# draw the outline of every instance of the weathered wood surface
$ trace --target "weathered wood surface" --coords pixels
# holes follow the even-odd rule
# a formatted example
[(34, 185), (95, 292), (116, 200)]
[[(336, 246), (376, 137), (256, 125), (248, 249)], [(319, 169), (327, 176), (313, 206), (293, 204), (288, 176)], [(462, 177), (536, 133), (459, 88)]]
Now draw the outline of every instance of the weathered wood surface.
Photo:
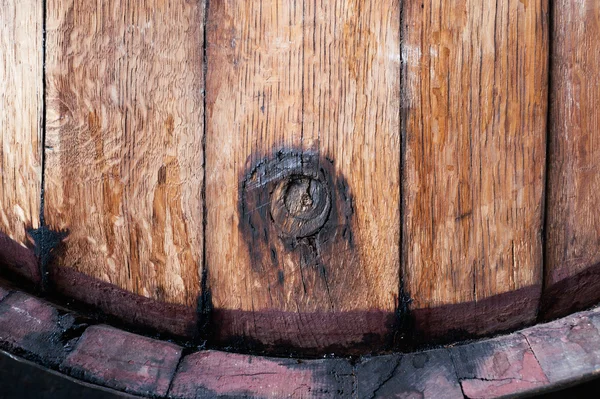
[(567, 385), (591, 379), (596, 378), (600, 372), (600, 309), (596, 308), (592, 311), (577, 313), (550, 323), (537, 325), (522, 332), (527, 338), (536, 357), (551, 383)]
[(262, 398), (266, 399), (289, 398), (336, 398), (345, 399), (354, 398), (354, 370), (348, 359), (330, 359), (308, 360), (272, 358), (215, 351), (200, 351), (184, 357), (170, 386), (168, 398), (176, 399), (241, 398)]
[(145, 397), (165, 397), (182, 354), (182, 348), (170, 342), (162, 341), (130, 333), (111, 327), (102, 325), (88, 327), (79, 338), (76, 345), (60, 365), (60, 370), (76, 378), (87, 380), (93, 383)]
[(207, 267), (218, 338), (224, 340), (237, 336), (252, 337), (267, 345), (290, 344), (298, 347), (321, 348), (333, 345), (345, 346), (359, 343), (370, 333), (371, 345), (379, 345), (392, 324), (399, 283), (399, 93), (399, 3), (395, 1), (305, 2), (246, 2), (218, 0), (210, 2), (207, 23), (207, 104), (206, 147)]
[(416, 397), (421, 398), (488, 398), (529, 396), (562, 388), (597, 377), (600, 369), (600, 308), (574, 314), (562, 319), (528, 328), (513, 334), (425, 351), (353, 358), (336, 358), (306, 359), (294, 357), (275, 358), (177, 346), (171, 343), (102, 325), (95, 325), (94, 319), (81, 318), (78, 314), (10, 288), (0, 279), (0, 349), (9, 351), (14, 355), (0, 351), (0, 357), (18, 355), (98, 385), (108, 386), (147, 397), (192, 398), (277, 398), (281, 397), (330, 398)]
[(435, 398), (446, 399), (463, 398), (454, 365), (446, 349), (433, 350), (415, 353), (378, 356), (364, 359), (357, 363), (354, 370), (357, 398)]
[[(454, 0), (445, 2), (403, 2), (403, 94), (402, 117), (404, 139), (403, 154), (403, 234), (402, 247), (404, 284), (419, 329), (433, 334), (444, 333), (450, 329), (481, 333), (508, 328), (534, 320), (541, 288), (542, 256), (541, 236), (543, 205), (548, 67), (548, 4), (547, 0), (523, 2), (514, 1)], [(463, 303), (462, 307), (452, 309), (445, 305)]]
[(14, 292), (0, 303), (0, 348), (19, 353), (23, 356), (55, 368), (64, 360), (68, 352), (68, 348), (65, 344), (65, 338), (77, 328), (75, 318), (70, 314), (61, 312), (55, 307), (37, 298), (22, 292)]
[(553, 12), (551, 97), (549, 127), (550, 136), (548, 173), (545, 284), (544, 313), (546, 317), (551, 318), (590, 306), (600, 300), (600, 84), (600, 2), (593, 0), (572, 1), (561, 0), (553, 2)]
[(25, 276), (33, 278), (36, 268), (35, 259), (22, 248), (28, 241), (26, 231), (39, 225), (42, 156), (42, 5), (39, 1), (31, 0), (18, 1), (12, 0), (0, 0), (0, 208), (0, 263), (17, 271)]
[(203, 240), (203, 96), (203, 3), (179, 0), (167, 2), (49, 0), (48, 4), (46, 182), (46, 221), (53, 230), (68, 230), (68, 235), (55, 259), (57, 267), (69, 267), (132, 292), (164, 302), (195, 306), (200, 289)]
[[(600, 301), (600, 223), (599, 130), (600, 70), (600, 5), (593, 0), (552, 2), (554, 31), (549, 42), (549, 0), (531, 2), (467, 0), (443, 2), (354, 1), (248, 2), (217, 0), (210, 2), (204, 43), (204, 2), (161, 2), (50, 0), (47, 5), (47, 108), (45, 216), (50, 229), (67, 233), (48, 274), (59, 291), (126, 319), (179, 335), (194, 335), (198, 302), (204, 316), (212, 311), (210, 331), (220, 343), (259, 343), (285, 351), (290, 346), (307, 349), (380, 348), (389, 343), (397, 307), (409, 304), (415, 336), (424, 339), (510, 329), (535, 320), (544, 280), (542, 316), (551, 319)], [(31, 250), (39, 220), (42, 155), (42, 6), (36, 2), (0, 1), (0, 262), (37, 282), (40, 270)], [(206, 256), (208, 290), (199, 302), (204, 251)], [(546, 248), (542, 247), (544, 201), (546, 205)], [(549, 151), (546, 155), (546, 116), (549, 120)], [(202, 192), (206, 163), (206, 201)]]
[(456, 369), (456, 374), (459, 380), (465, 397), (484, 399), (490, 398), (509, 397), (520, 393), (531, 392), (549, 385), (549, 381), (527, 340), (523, 335), (517, 333), (492, 339), (479, 341), (464, 345), (449, 348), (449, 352)]

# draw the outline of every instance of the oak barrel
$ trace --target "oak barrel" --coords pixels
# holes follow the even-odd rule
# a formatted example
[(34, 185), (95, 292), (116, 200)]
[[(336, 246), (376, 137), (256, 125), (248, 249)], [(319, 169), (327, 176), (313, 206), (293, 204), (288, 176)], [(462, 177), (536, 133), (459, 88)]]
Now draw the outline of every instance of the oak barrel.
[(596, 0), (541, 0), (361, 1), (115, 0), (1, 0), (0, 7), (0, 269), (4, 277), (22, 289), (135, 332), (240, 353), (301, 356), (388, 354), (511, 332), (588, 309), (600, 301), (600, 5)]

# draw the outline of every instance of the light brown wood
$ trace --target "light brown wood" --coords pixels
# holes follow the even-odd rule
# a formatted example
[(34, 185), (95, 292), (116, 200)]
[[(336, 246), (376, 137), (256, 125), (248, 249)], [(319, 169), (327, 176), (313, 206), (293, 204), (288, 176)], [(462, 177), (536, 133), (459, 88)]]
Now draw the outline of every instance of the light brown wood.
[[(267, 344), (288, 343), (303, 347), (345, 346), (362, 340), (365, 333), (385, 334), (393, 320), (399, 285), (399, 178), (400, 148), (399, 125), (400, 74), (399, 1), (246, 2), (217, 0), (210, 2), (207, 32), (207, 197), (207, 264), (211, 294), (221, 337), (232, 335), (249, 336)], [(287, 202), (292, 191), (314, 190), (304, 196), (316, 210), (309, 222), (286, 224), (285, 219), (302, 207)], [(313, 176), (303, 181), (300, 175)]]
[(572, 1), (561, 0), (553, 2), (552, 70), (551, 85), (552, 95), (549, 125), (550, 130), (547, 226), (546, 244), (545, 288), (547, 292), (546, 304), (551, 317), (596, 303), (600, 297), (600, 175), (600, 2), (593, 0)]
[[(405, 138), (403, 168), (403, 270), (406, 293), (412, 298), (411, 306), (420, 328), (431, 330), (455, 329), (471, 332), (483, 332), (509, 327), (534, 320), (541, 283), (542, 259), (541, 231), (542, 227), (545, 154), (545, 119), (547, 111), (548, 5), (547, 0), (525, 1), (500, 0), (495, 2), (479, 0), (427, 1), (403, 1), (403, 100), (402, 115)], [(515, 295), (504, 300), (484, 301), (510, 291)], [(472, 304), (448, 313), (444, 305)], [(427, 308), (441, 308), (439, 313), (419, 311)]]
[(42, 111), (42, 5), (39, 1), (29, 0), (20, 1), (12, 0), (0, 0), (0, 174), (1, 178), (0, 191), (0, 232), (21, 244), (27, 243), (26, 230), (39, 227), (42, 151), (41, 131)]
[(48, 0), (47, 86), (46, 220), (53, 230), (68, 230), (69, 234), (56, 258), (56, 266), (69, 267), (143, 296), (166, 302), (195, 306), (200, 289), (203, 240), (203, 92), (203, 29), (204, 7), (202, 2), (174, 1), (124, 1)]
[(339, 273), (336, 293), (339, 310), (358, 309), (374, 309), (394, 311), (399, 288), (400, 189), (399, 163), (400, 137), (399, 113), (400, 99), (400, 3), (394, 0), (378, 1), (351, 0), (339, 3), (323, 0), (305, 3), (304, 65), (303, 147), (315, 149), (333, 162), (336, 172), (344, 177), (348, 185), (354, 211), (352, 227), (357, 250), (351, 257), (334, 251), (330, 255), (332, 273)]

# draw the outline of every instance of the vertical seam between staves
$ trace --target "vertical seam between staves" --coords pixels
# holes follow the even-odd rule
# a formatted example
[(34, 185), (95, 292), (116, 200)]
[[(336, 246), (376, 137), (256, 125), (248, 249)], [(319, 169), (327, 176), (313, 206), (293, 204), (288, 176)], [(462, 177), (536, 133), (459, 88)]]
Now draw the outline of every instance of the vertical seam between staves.
[(547, 250), (548, 218), (548, 202), (550, 175), (549, 170), (551, 163), (550, 159), (551, 141), (552, 134), (551, 133), (550, 119), (552, 114), (552, 78), (553, 74), (552, 61), (552, 57), (554, 50), (552, 35), (554, 27), (554, 2), (547, 0), (541, 0), (543, 7), (543, 2), (548, 1), (547, 36), (547, 99), (545, 121), (545, 150), (544, 181), (543, 189), (541, 197), (542, 202), (541, 241), (542, 250), (540, 271), (541, 275), (541, 290), (535, 319), (539, 320), (541, 307), (542, 309), (543, 293), (547, 284), (546, 274), (545, 270), (547, 261)]

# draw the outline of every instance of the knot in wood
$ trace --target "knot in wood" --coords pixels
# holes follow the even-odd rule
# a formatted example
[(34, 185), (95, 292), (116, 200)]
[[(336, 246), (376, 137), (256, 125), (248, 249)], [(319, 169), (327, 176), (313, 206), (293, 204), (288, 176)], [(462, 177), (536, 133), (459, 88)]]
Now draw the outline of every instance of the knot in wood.
[(279, 181), (274, 190), (271, 197), (271, 215), (280, 232), (289, 237), (302, 238), (316, 234), (327, 220), (330, 211), (331, 201), (329, 190), (325, 181), (320, 179), (316, 176), (304, 175), (293, 175)]
[(255, 155), (248, 160), (261, 159), (245, 170), (239, 194), (239, 223), (240, 231), (247, 244), (254, 271), (262, 275), (273, 270), (273, 283), (282, 285), (284, 280), (282, 266), (291, 262), (301, 267), (314, 266), (323, 278), (326, 274), (324, 267), (338, 257), (337, 250), (343, 248), (344, 256), (354, 258), (353, 226), (352, 221), (354, 213), (353, 202), (347, 180), (334, 168), (334, 161), (309, 150), (282, 149), (264, 158)]

